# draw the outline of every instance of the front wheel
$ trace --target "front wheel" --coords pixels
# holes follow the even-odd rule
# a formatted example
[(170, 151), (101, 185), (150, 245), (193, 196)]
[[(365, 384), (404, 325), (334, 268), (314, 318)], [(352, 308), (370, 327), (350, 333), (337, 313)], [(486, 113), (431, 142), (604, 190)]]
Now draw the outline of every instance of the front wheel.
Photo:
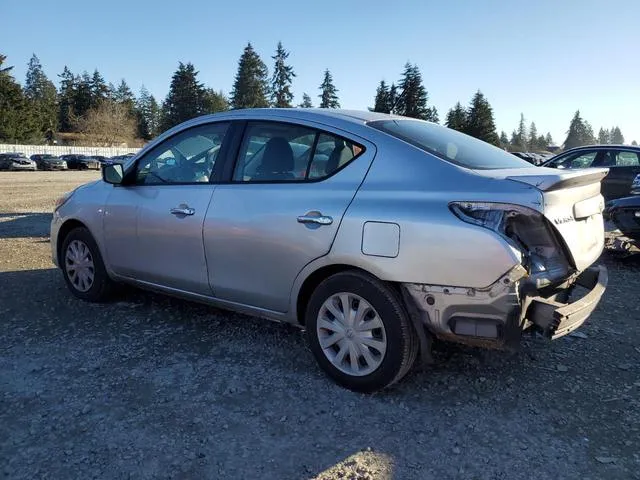
[(98, 246), (90, 232), (85, 227), (77, 227), (69, 232), (63, 242), (61, 251), (60, 262), (66, 284), (74, 295), (83, 300), (93, 302), (99, 302), (109, 299), (113, 289), (113, 282), (107, 274)]
[(324, 280), (313, 292), (306, 311), (306, 328), (310, 347), (321, 368), (337, 383), (351, 390), (362, 392), (373, 392), (389, 386), (404, 377), (415, 361), (418, 351), (418, 339), (410, 319), (396, 292), (375, 277), (356, 271), (337, 273)]

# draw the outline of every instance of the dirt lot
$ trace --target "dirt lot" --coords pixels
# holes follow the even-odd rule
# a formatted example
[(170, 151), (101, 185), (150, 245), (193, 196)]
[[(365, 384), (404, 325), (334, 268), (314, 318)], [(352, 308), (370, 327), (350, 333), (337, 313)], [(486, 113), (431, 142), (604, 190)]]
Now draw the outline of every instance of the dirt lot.
[(96, 172), (0, 172), (0, 473), (7, 478), (236, 478), (559, 479), (640, 478), (640, 261), (603, 258), (610, 271), (610, 286), (598, 310), (578, 334), (550, 343), (538, 337), (528, 337), (517, 355), (463, 348), (438, 346), (435, 367), (411, 374), (392, 391), (370, 396), (355, 394), (337, 387), (321, 374), (297, 329), (142, 292), (128, 291), (111, 305), (90, 305), (73, 299), (50, 260), (48, 225), (56, 195), (97, 176)]

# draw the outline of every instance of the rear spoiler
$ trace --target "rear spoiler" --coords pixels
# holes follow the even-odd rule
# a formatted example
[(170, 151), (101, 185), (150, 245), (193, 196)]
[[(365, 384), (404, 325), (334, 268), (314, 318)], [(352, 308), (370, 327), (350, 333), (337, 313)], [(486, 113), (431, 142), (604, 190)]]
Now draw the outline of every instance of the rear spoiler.
[(600, 182), (608, 173), (609, 168), (586, 168), (588, 169), (564, 170), (556, 170), (552, 173), (548, 173), (550, 169), (545, 169), (546, 173), (538, 175), (511, 175), (506, 177), (507, 179), (530, 185), (535, 187), (542, 191), (552, 191)]

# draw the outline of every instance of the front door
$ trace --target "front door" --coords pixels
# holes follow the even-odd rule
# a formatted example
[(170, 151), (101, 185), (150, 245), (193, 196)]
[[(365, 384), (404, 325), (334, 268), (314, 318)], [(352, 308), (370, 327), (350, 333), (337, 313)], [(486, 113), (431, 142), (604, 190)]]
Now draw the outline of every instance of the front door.
[(375, 148), (370, 144), (306, 126), (274, 122), (249, 122), (245, 129), (231, 181), (216, 188), (204, 225), (205, 250), (209, 268), (209, 281), (216, 297), (224, 300), (280, 312), (287, 311), (292, 285), (297, 275), (307, 264), (329, 252), (343, 215), (363, 180), (375, 154)]
[(162, 286), (205, 295), (211, 295), (208, 279), (202, 232), (204, 220), (214, 191), (217, 160), (228, 124), (215, 123), (202, 125), (182, 131), (159, 144), (140, 158), (136, 164), (131, 180), (123, 185), (114, 187), (107, 201), (104, 218), (105, 248), (109, 263), (117, 274)]

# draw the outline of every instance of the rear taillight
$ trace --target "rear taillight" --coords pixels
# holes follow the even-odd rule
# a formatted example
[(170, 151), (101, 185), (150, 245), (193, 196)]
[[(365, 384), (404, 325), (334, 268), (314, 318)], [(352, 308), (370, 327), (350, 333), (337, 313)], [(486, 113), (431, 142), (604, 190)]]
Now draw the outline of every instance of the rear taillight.
[(452, 212), (464, 222), (479, 226), (494, 231), (513, 247), (520, 251), (523, 257), (523, 262), (531, 275), (553, 271), (553, 277), (565, 275), (568, 270), (567, 255), (557, 236), (543, 215), (538, 211), (518, 205), (487, 202), (454, 202), (449, 205)]

